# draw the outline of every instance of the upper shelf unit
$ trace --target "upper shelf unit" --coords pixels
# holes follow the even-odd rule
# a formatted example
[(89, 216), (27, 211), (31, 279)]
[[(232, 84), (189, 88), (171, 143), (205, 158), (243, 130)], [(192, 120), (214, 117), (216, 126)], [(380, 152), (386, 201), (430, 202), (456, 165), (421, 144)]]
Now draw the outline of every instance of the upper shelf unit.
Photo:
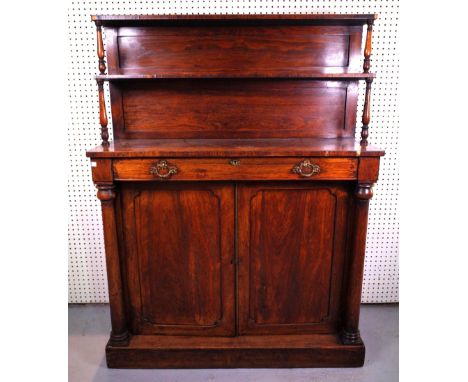
[[(100, 59), (100, 75), (97, 79), (104, 80), (178, 78), (289, 78), (351, 80), (374, 78), (362, 64), (363, 56), (361, 48), (363, 25), (367, 24), (368, 34), (377, 15), (325, 15), (199, 15), (91, 16), (98, 29), (98, 55)], [(104, 45), (102, 41), (102, 26), (106, 27), (107, 66), (104, 57)]]
[[(316, 14), (312, 15), (197, 15), (91, 16), (97, 28), (97, 50), (100, 74), (96, 77), (99, 95), (101, 134), (104, 147), (109, 145), (108, 121), (103, 86), (104, 81), (112, 81), (110, 88), (114, 139), (159, 139), (226, 138), (239, 139), (292, 137), (297, 138), (354, 138), (358, 93), (357, 80), (366, 80), (366, 91), (362, 121), (361, 146), (366, 146), (370, 116), (370, 92), (374, 74), (369, 72), (373, 23), (377, 15), (346, 15)], [(366, 26), (365, 46), (362, 50), (363, 26)], [(104, 49), (102, 26), (105, 27), (106, 53)]]

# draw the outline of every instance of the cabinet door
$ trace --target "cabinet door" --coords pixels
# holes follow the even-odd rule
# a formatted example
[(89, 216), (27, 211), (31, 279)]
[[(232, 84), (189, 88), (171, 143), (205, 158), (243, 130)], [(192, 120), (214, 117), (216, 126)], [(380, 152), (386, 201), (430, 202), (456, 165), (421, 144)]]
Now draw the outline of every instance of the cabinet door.
[(143, 183), (139, 184), (121, 183), (121, 200), (123, 239), (125, 248), (126, 280), (128, 292), (129, 315), (133, 332), (140, 334), (212, 335), (233, 335), (235, 330), (234, 307), (234, 190), (232, 185), (205, 183)]
[(240, 186), (238, 192), (239, 240), (238, 245), (239, 267), (238, 283), (239, 297), (239, 331), (244, 334), (333, 333), (338, 329), (340, 292), (342, 283), (347, 231), (347, 217), (350, 200), (347, 184), (306, 183), (301, 182), (292, 184), (257, 184)]

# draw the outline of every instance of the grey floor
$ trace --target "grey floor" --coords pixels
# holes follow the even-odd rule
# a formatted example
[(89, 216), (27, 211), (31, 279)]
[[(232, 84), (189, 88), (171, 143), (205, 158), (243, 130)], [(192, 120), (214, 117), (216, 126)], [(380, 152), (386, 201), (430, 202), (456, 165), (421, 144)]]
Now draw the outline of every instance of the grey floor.
[(69, 382), (96, 382), (107, 381), (118, 382), (123, 381), (180, 382), (187, 381), (194, 382), (203, 381), (270, 382), (285, 381), (289, 382), (322, 381), (330, 382), (339, 381), (351, 382), (355, 381), (390, 382), (398, 381), (398, 305), (362, 305), (361, 318), (361, 334), (366, 345), (366, 359), (364, 367), (348, 369), (210, 369), (184, 370), (131, 370), (107, 369), (105, 362), (104, 349), (110, 330), (109, 305), (69, 305)]

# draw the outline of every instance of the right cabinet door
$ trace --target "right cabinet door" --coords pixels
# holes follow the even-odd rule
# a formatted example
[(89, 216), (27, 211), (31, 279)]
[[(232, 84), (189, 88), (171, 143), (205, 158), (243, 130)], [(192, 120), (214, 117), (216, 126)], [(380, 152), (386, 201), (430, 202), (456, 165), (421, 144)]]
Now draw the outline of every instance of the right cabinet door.
[(238, 186), (238, 326), (240, 334), (332, 333), (338, 331), (340, 315), (340, 299), (343, 281), (348, 230), (348, 215), (350, 211), (350, 185), (346, 183), (301, 182), (287, 183), (242, 184)]

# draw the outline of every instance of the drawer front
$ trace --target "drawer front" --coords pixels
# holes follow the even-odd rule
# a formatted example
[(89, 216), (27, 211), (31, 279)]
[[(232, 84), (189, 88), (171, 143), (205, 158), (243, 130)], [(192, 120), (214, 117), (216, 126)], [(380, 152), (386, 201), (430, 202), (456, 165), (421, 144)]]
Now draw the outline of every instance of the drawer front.
[(357, 178), (357, 159), (351, 158), (306, 158), (285, 157), (281, 158), (205, 158), (176, 158), (134, 159), (114, 160), (113, 169), (115, 180), (130, 181), (134, 180), (147, 181), (159, 180), (164, 181), (207, 180), (352, 180)]

